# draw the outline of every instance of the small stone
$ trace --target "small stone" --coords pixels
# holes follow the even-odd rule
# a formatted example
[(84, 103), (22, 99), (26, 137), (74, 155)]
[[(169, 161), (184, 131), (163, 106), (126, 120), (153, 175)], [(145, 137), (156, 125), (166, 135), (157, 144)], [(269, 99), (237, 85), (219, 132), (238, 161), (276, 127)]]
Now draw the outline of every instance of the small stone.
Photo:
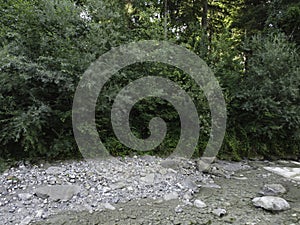
[(179, 197), (177, 192), (172, 192), (164, 195), (164, 200), (167, 201), (172, 200), (180, 198)]
[(221, 208), (216, 208), (218, 209), (214, 209), (212, 212), (213, 214), (219, 217), (222, 217), (226, 215), (227, 213), (227, 211), (226, 210)]
[(263, 208), (263, 209), (271, 211), (282, 211), (290, 209), (290, 206), (288, 202), (284, 199), (279, 197), (269, 196), (264, 196), (262, 197), (258, 197), (253, 199), (252, 201), (254, 205), (254, 206)]
[(197, 198), (194, 202), (194, 206), (198, 208), (204, 208), (208, 206), (202, 201), (198, 199)]

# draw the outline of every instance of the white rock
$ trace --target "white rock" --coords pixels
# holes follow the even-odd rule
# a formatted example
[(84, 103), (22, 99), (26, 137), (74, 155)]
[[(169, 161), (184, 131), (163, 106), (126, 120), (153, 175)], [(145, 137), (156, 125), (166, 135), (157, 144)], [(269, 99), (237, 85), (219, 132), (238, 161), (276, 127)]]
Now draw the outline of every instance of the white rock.
[(284, 199), (279, 197), (269, 196), (265, 196), (261, 197), (257, 197), (252, 200), (254, 206), (263, 208), (264, 209), (272, 211), (281, 211), (290, 209), (290, 206), (288, 202)]
[(197, 198), (194, 202), (194, 206), (198, 208), (204, 208), (208, 206), (202, 201), (198, 199)]

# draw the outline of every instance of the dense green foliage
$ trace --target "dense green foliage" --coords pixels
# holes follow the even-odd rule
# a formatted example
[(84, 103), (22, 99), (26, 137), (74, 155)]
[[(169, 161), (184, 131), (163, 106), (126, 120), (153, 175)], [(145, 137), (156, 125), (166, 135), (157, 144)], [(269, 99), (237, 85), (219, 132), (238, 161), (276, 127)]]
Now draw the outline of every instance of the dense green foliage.
[[(162, 40), (167, 36), (168, 40), (188, 48), (205, 60), (215, 73), (223, 89), (228, 111), (228, 128), (220, 156), (236, 159), (261, 155), (268, 157), (298, 157), (300, 153), (300, 75), (299, 68), (300, 6), (298, 1), (287, 1), (283, 0), (269, 1), (242, 0), (236, 1), (190, 0), (184, 1), (168, 0), (167, 8), (163, 1), (145, 0), (128, 1), (90, 0), (75, 1), (67, 0), (56, 1), (40, 0), (3, 0), (0, 5), (0, 158), (44, 158), (53, 159), (80, 156), (72, 133), (71, 115), (73, 96), (77, 85), (83, 73), (93, 61), (113, 47), (134, 41), (151, 39)], [(210, 115), (207, 102), (202, 92), (192, 79), (177, 68), (157, 63), (144, 63), (133, 65), (120, 71), (106, 85), (98, 100), (96, 120), (100, 137), (113, 155), (132, 154), (131, 150), (122, 145), (115, 137), (110, 122), (110, 110), (114, 99), (120, 89), (135, 79), (148, 75), (167, 77), (181, 86), (193, 99), (196, 105), (201, 123), (201, 130), (197, 156), (204, 150), (210, 133)], [(177, 111), (168, 103), (160, 99), (149, 98), (137, 103), (131, 113), (131, 127), (136, 136), (143, 138), (149, 136), (148, 123), (153, 116), (159, 116), (168, 122), (168, 135), (164, 142), (156, 149), (147, 153), (168, 155), (176, 145), (180, 134), (180, 123)]]

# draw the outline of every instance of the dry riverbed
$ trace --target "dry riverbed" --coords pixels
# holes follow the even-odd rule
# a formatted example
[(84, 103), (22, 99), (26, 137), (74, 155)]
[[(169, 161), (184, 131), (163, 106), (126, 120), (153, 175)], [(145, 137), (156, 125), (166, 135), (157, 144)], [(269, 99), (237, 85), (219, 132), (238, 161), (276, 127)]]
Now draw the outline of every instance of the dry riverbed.
[[(269, 168), (295, 168), (296, 173), (300, 166), (297, 162), (282, 161), (270, 162), (251, 161), (235, 162), (216, 161), (206, 172), (200, 171), (198, 162), (191, 160), (187, 161), (182, 159), (166, 160), (154, 157), (135, 157), (101, 162), (96, 167), (85, 162), (58, 163), (54, 165), (21, 166), (4, 172), (1, 176), (0, 214), (3, 224), (53, 224), (57, 225), (68, 224), (198, 224), (279, 224), (300, 224), (300, 181), (295, 173), (287, 173), (287, 177), (275, 173)], [(289, 208), (277, 212), (275, 207), (273, 211), (254, 206), (253, 198), (270, 195), (287, 201)]]

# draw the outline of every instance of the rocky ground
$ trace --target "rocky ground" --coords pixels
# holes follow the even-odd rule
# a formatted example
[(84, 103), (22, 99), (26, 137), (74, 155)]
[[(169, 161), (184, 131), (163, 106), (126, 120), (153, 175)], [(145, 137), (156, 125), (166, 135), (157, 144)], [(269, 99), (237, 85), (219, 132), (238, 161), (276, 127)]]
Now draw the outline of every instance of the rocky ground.
[(21, 164), (17, 167), (9, 169), (0, 175), (0, 224), (54, 224), (58, 225), (67, 224), (199, 224), (285, 224), (289, 225), (300, 224), (300, 166), (299, 162), (281, 161), (272, 162), (262, 161), (227, 162), (218, 160), (205, 171), (201, 171), (201, 163), (195, 160), (175, 159), (164, 160), (156, 157), (144, 156), (145, 157), (117, 158), (100, 162), (59, 162), (55, 164), (27, 165)]

